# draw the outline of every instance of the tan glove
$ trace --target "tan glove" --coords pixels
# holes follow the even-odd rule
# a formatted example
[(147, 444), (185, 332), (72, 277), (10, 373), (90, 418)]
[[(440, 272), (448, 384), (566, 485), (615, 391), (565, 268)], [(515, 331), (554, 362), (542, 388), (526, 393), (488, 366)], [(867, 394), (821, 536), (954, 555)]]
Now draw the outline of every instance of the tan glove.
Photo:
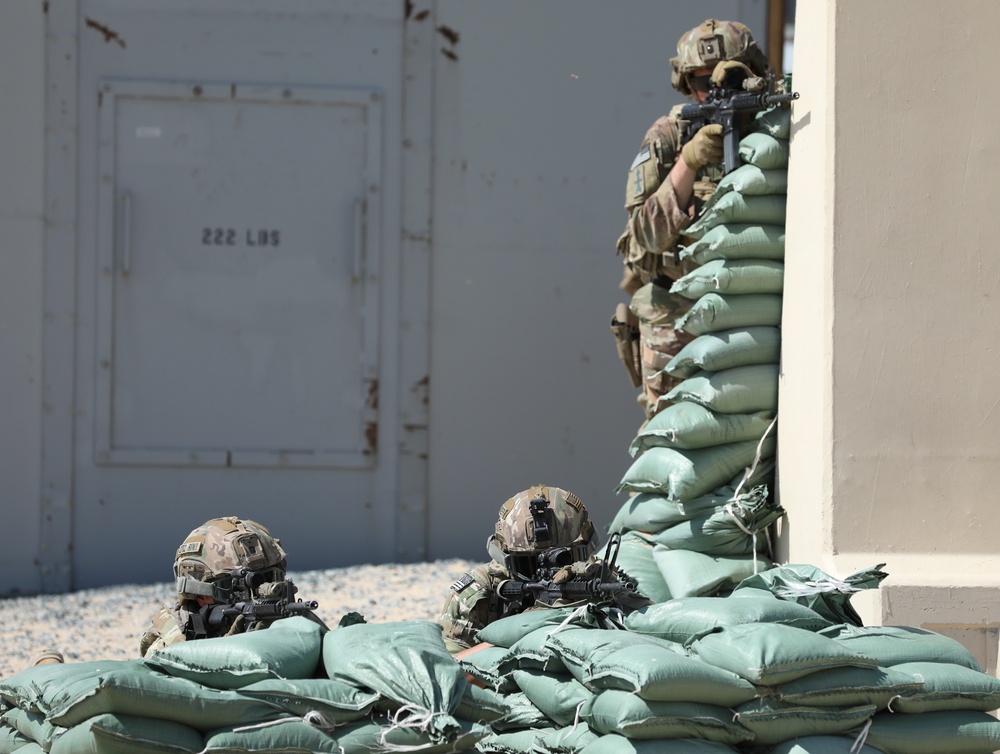
[[(751, 78), (756, 76), (750, 68), (742, 62), (729, 60), (720, 62), (716, 65), (711, 76), (711, 80), (714, 85), (721, 88), (726, 82), (727, 78), (732, 74), (737, 85), (747, 78)], [(742, 75), (732, 73), (738, 70)]]
[(553, 576), (553, 583), (560, 584), (577, 579), (581, 579), (585, 580), (596, 577), (601, 573), (602, 567), (601, 563), (586, 561), (579, 561), (562, 568)]
[(682, 149), (682, 157), (687, 166), (693, 171), (697, 171), (706, 165), (718, 163), (722, 161), (724, 153), (723, 140), (723, 126), (719, 124), (708, 124), (699, 129), (695, 135)]

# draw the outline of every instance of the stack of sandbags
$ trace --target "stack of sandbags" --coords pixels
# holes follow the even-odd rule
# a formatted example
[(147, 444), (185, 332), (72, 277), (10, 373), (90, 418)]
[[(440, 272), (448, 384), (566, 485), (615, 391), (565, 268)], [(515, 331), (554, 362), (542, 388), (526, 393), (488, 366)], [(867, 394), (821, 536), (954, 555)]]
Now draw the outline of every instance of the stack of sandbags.
[(825, 615), (795, 600), (781, 599), (765, 588), (746, 586), (725, 597), (689, 597), (653, 605), (629, 615), (619, 629), (596, 608), (535, 611), (498, 621), (480, 632), (479, 638), (495, 645), (463, 659), (463, 669), (478, 677), (495, 679), (497, 694), (511, 706), (510, 718), (492, 723), (494, 734), (476, 744), (482, 754), (606, 754), (655, 752), (785, 754), (987, 754), (1000, 747), (1000, 722), (986, 712), (1000, 706), (1000, 681), (982, 672), (971, 654), (954, 640), (930, 631), (903, 627), (865, 627), (834, 621), (851, 611), (835, 604)]
[[(741, 166), (722, 179), (695, 223), (684, 232), (694, 240), (681, 251), (681, 258), (697, 265), (693, 271), (676, 281), (670, 291), (693, 302), (676, 326), (694, 337), (665, 367), (664, 372), (682, 381), (661, 399), (661, 410), (644, 425), (628, 449), (634, 460), (617, 489), (636, 496), (624, 505), (609, 530), (623, 533), (623, 568), (652, 600), (727, 594), (741, 579), (771, 566), (769, 544), (761, 532), (781, 514), (767, 492), (752, 489), (770, 483), (775, 451), (790, 109), (781, 107), (758, 116), (757, 129), (740, 140)], [(695, 536), (685, 541), (678, 530), (666, 536), (652, 522), (675, 528), (686, 521), (689, 534), (713, 528), (728, 515), (729, 520), (751, 545), (718, 547)], [(735, 507), (743, 508), (740, 516), (730, 515)], [(746, 479), (745, 470), (751, 468), (754, 480)]]
[(344, 626), (329, 632), (307, 618), (295, 617), (277, 622), (265, 631), (175, 644), (144, 660), (77, 663), (32, 667), (0, 682), (4, 710), (0, 716), (0, 752), (37, 750), (62, 754), (146, 752), (199, 752), (210, 753), (295, 751), (368, 754), (373, 751), (458, 751), (471, 749), (490, 730), (478, 722), (506, 714), (507, 710), (491, 691), (469, 686), (461, 669), (446, 650), (437, 624), (422, 622)]

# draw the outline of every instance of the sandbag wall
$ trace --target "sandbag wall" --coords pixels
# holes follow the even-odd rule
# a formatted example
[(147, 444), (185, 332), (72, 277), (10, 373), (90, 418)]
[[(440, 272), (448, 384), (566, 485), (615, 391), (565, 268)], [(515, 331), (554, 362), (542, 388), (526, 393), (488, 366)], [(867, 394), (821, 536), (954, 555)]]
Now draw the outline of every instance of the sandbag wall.
[(674, 597), (726, 595), (741, 579), (772, 566), (766, 528), (783, 513), (771, 494), (775, 451), (790, 109), (781, 106), (757, 117), (757, 129), (742, 139), (739, 148), (742, 165), (722, 179), (694, 224), (684, 232), (693, 240), (679, 255), (697, 266), (674, 284), (670, 291), (693, 302), (676, 326), (694, 337), (663, 369), (681, 382), (661, 399), (661, 410), (642, 427), (628, 450), (634, 459), (617, 489), (633, 495), (621, 508), (608, 530), (623, 534), (620, 564), (647, 596), (658, 602)]
[[(1000, 722), (985, 712), (1000, 706), (1000, 681), (982, 672), (968, 651), (952, 639), (923, 629), (856, 626), (845, 606), (843, 585), (808, 567), (785, 567), (753, 577), (726, 597), (679, 598), (634, 612), (622, 624), (596, 606), (532, 611), (495, 621), (478, 636), (492, 645), (457, 662), (447, 653), (438, 626), (424, 621), (343, 625), (329, 632), (301, 617), (279, 622), (266, 631), (175, 645), (146, 660), (90, 662), (32, 667), (0, 682), (0, 753), (131, 754), (136, 752), (273, 753), (479, 752), (483, 754), (612, 754), (636, 752), (786, 754), (986, 754), (1000, 747)], [(792, 600), (775, 596), (783, 588), (805, 582), (832, 586)], [(875, 586), (879, 572), (858, 574), (854, 587)], [(485, 686), (468, 683), (466, 672)]]
[(334, 754), (370, 754), (381, 751), (464, 751), (492, 732), (484, 723), (508, 713), (501, 700), (490, 691), (468, 684), (464, 673), (445, 648), (438, 625), (427, 621), (344, 625), (330, 632), (305, 618), (295, 617), (276, 622), (269, 630), (173, 645), (144, 660), (91, 662), (36, 666), (0, 681), (0, 752), (44, 752), (55, 754), (133, 754), (137, 752), (202, 752), (209, 754), (247, 752), (327, 752)]
[[(854, 611), (840, 603), (846, 592), (814, 593), (802, 601), (779, 599), (769, 589), (784, 579), (758, 578), (736, 590), (728, 597), (681, 597), (628, 615), (622, 628), (614, 628), (598, 610), (562, 609), (530, 612), (500, 620), (480, 632), (480, 639), (495, 644), (462, 660), (469, 673), (495, 690), (511, 710), (475, 748), (484, 754), (733, 754), (988, 754), (1000, 747), (1000, 722), (986, 712), (1000, 706), (1000, 681), (982, 672), (972, 655), (956, 641), (931, 631), (902, 627), (863, 627), (844, 621)], [(837, 583), (807, 565), (788, 575)], [(858, 579), (878, 583), (879, 572), (857, 574)]]

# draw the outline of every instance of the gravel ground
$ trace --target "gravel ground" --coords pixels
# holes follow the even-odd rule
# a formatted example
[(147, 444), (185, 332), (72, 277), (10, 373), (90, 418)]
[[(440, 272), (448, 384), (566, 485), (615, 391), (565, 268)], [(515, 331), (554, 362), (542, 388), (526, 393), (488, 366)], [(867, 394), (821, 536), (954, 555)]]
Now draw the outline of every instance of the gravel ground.
[[(173, 603), (174, 595), (172, 582), (141, 585), (124, 585), (77, 591), (69, 594), (0, 599), (0, 638), (4, 646), (0, 660), (0, 679), (24, 669), (32, 655), (42, 649), (51, 648), (62, 652), (69, 663), (103, 659), (132, 659), (138, 656), (138, 642), (152, 615), (160, 605)], [(358, 611), (370, 622), (386, 622), (406, 620), (436, 620), (447, 596), (449, 585), (460, 575), (479, 563), (475, 561), (452, 559), (414, 564), (367, 565), (336, 569), (288, 573), (298, 589), (298, 599), (319, 601), (317, 613), (332, 628), (347, 611)]]

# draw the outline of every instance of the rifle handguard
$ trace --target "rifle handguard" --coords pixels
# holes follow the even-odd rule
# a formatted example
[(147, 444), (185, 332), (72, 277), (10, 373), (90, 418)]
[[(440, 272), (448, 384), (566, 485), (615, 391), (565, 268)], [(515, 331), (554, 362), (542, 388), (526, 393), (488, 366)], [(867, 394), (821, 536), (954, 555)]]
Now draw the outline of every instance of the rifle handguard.
[(629, 581), (601, 582), (598, 578), (586, 581), (569, 581), (558, 585), (551, 582), (519, 582), (511, 580), (502, 582), (498, 589), (499, 595), (503, 598), (511, 600), (520, 600), (527, 596), (537, 597), (543, 594), (558, 594), (562, 599), (577, 600), (589, 598), (593, 599), (604, 596), (608, 596), (623, 592), (632, 592), (636, 591), (636, 585)]

